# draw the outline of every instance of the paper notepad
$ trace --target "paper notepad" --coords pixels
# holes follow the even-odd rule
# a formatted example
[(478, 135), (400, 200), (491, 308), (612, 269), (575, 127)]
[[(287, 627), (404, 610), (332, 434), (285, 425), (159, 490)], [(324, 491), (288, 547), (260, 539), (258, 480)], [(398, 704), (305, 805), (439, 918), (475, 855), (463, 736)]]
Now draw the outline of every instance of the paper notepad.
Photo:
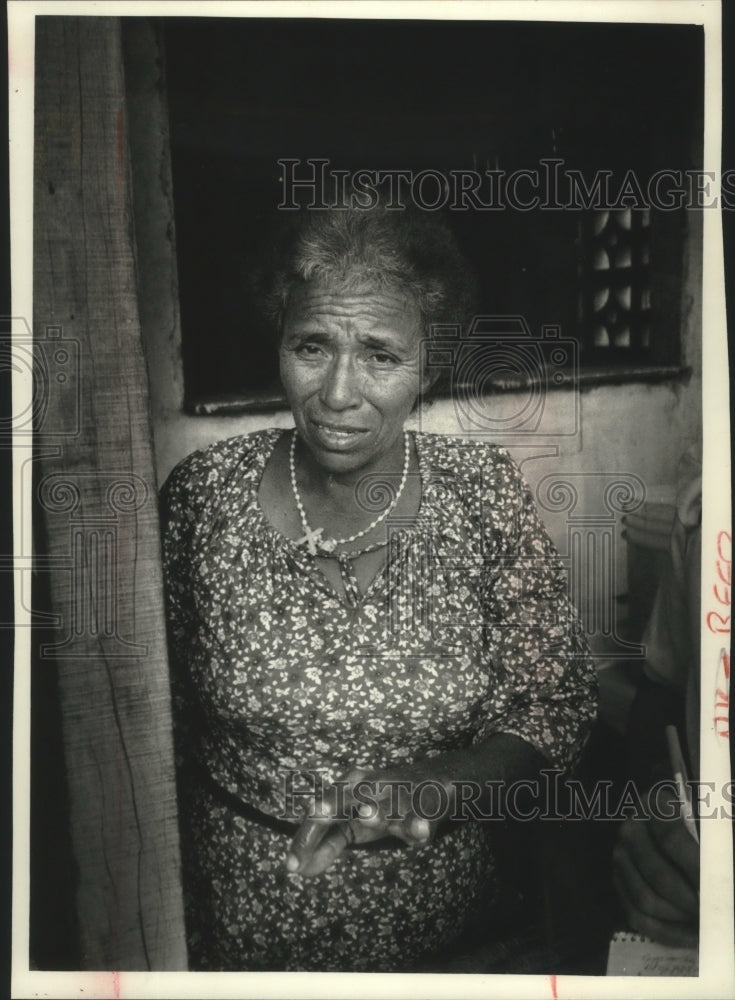
[(645, 976), (698, 976), (698, 948), (692, 948), (667, 946), (642, 935), (625, 932), (618, 932), (613, 937), (610, 943), (606, 975)]

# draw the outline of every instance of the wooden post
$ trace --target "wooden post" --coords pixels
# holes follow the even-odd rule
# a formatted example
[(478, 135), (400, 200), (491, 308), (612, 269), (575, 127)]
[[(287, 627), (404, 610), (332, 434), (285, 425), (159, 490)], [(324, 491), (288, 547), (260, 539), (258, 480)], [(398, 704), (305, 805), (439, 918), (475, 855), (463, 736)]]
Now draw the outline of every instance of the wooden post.
[(156, 488), (148, 407), (148, 392), (138, 313), (120, 20), (109, 17), (40, 17), (36, 18), (34, 229), (34, 335), (38, 398), (37, 492), (49, 563), (52, 609), (60, 618), (55, 638), (44, 646), (40, 655), (58, 674), (82, 963), (84, 969), (141, 970), (186, 969), (186, 964)]

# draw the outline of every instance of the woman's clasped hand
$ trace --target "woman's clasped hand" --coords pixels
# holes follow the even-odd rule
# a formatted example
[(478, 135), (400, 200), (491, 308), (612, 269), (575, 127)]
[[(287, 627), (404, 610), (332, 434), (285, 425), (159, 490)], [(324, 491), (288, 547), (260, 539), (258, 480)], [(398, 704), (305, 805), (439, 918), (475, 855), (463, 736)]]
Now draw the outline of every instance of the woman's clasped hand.
[(389, 837), (396, 838), (408, 846), (420, 846), (431, 840), (440, 824), (452, 810), (453, 787), (431, 777), (430, 768), (423, 764), (392, 772), (376, 772), (365, 769), (353, 769), (339, 782), (327, 787), (324, 793), (315, 798), (291, 843), (286, 863), (287, 869), (307, 877), (319, 874), (331, 866), (344, 850), (354, 844), (363, 844)]

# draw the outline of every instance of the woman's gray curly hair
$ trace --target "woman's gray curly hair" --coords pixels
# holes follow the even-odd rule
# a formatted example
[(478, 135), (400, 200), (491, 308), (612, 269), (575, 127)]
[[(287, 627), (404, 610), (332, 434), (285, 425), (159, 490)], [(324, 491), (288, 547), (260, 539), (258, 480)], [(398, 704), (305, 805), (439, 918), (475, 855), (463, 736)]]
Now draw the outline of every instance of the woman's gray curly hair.
[(380, 207), (373, 209), (337, 209), (307, 213), (288, 218), (270, 248), (270, 263), (261, 260), (259, 297), (271, 322), (280, 336), (291, 290), (298, 284), (311, 281), (330, 283), (338, 290), (352, 290), (359, 288), (400, 290), (409, 293), (417, 302), (421, 315), (423, 336), (431, 336), (432, 328), (439, 324), (463, 325), (472, 314), (476, 296), (476, 284), (472, 268), (460, 250), (450, 229), (440, 218), (417, 209), (393, 211)]

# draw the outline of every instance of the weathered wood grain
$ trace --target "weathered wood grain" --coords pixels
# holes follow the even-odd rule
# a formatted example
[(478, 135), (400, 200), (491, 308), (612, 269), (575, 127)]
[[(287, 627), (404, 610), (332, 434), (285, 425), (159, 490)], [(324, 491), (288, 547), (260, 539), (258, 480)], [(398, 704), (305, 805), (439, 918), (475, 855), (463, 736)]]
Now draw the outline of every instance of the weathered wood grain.
[[(38, 490), (48, 553), (53, 563), (50, 580), (53, 609), (61, 618), (57, 639), (42, 650), (49, 669), (58, 669), (64, 750), (69, 790), (71, 832), (77, 880), (76, 899), (84, 969), (182, 969), (186, 966), (160, 552), (147, 382), (138, 313), (120, 23), (115, 17), (37, 17), (34, 224), (34, 331), (37, 368), (47, 403), (38, 409)], [(57, 445), (57, 458), (47, 452)]]

